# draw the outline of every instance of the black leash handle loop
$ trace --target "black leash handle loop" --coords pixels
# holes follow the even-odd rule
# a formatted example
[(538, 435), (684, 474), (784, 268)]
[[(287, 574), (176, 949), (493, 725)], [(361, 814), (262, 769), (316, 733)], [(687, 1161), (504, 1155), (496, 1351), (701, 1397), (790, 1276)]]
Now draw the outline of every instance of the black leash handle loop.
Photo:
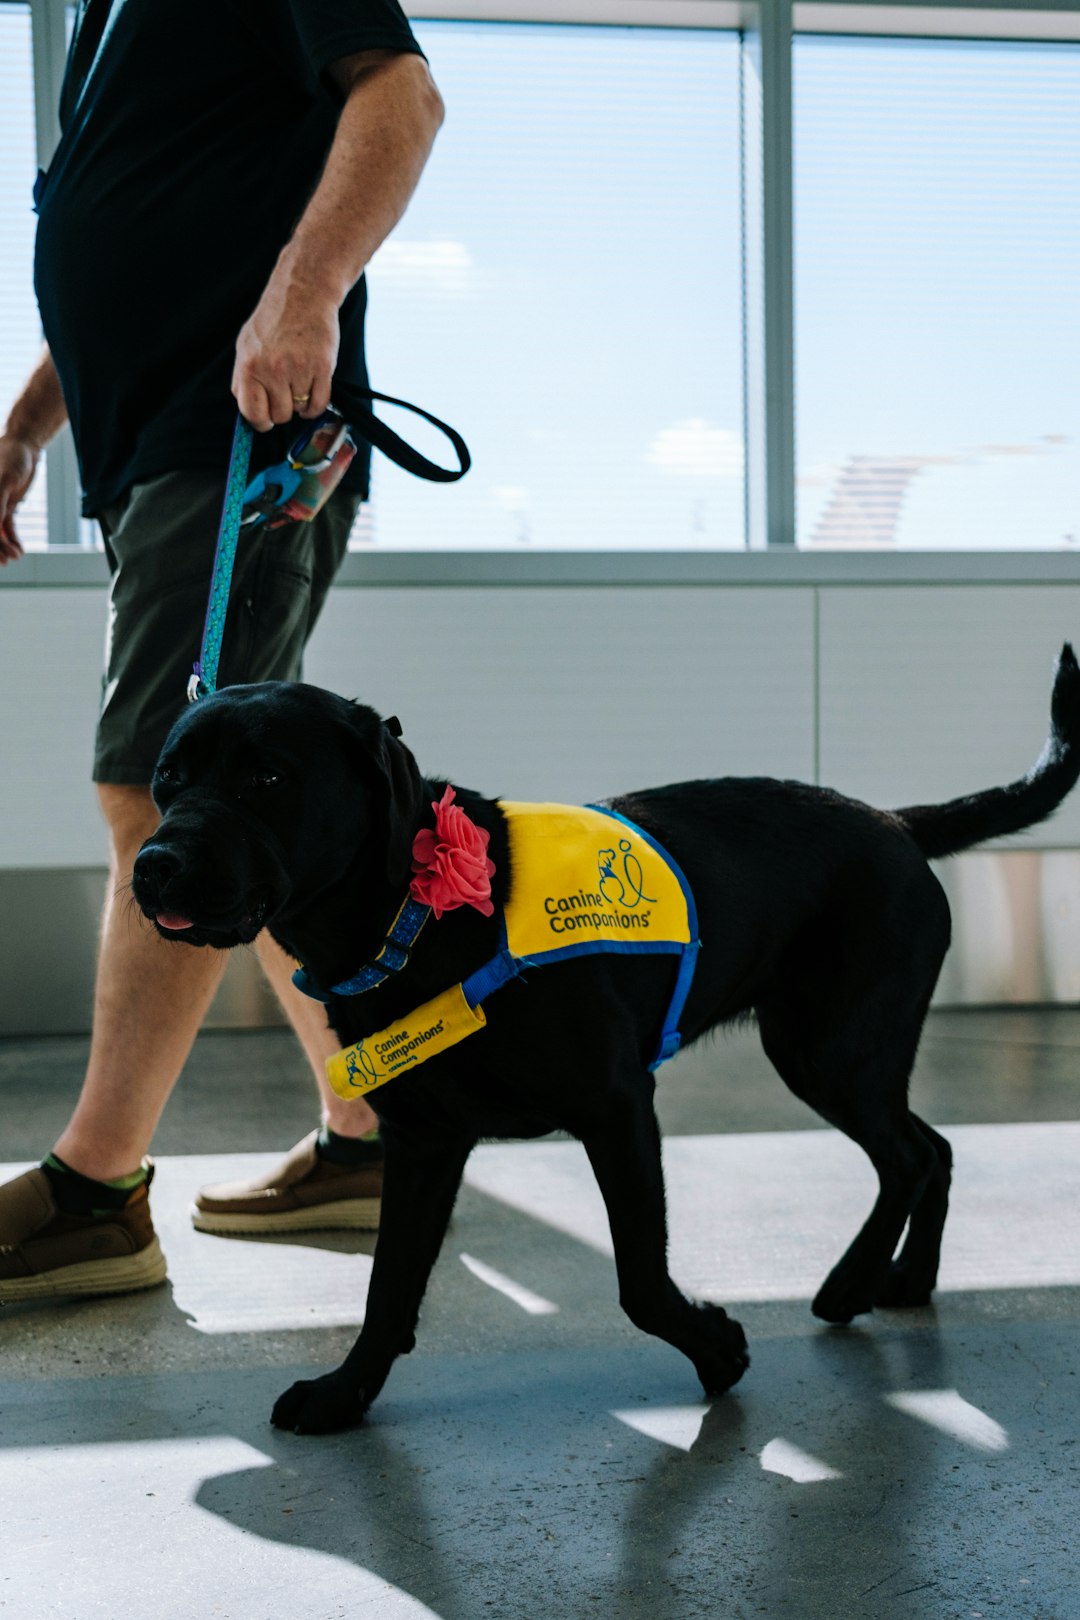
[[(348, 423), (365, 439), (403, 469), (428, 481), (444, 483), (456, 482), (464, 476), (471, 466), (471, 455), (463, 438), (454, 428), (427, 411), (411, 403), (367, 388), (335, 382), (332, 391), (332, 402)], [(421, 417), (437, 428), (448, 438), (458, 457), (459, 465), (455, 470), (440, 467), (404, 440), (372, 411), (364, 400), (379, 401), (400, 407)]]

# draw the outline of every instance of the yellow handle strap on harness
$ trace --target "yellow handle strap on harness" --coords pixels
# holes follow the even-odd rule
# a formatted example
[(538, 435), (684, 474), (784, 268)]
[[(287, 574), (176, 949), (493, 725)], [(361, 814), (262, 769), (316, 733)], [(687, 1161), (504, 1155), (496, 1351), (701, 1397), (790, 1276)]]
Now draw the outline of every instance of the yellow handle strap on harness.
[(327, 1080), (336, 1094), (346, 1100), (354, 1099), (384, 1084), (403, 1071), (449, 1048), (485, 1026), (486, 1019), (481, 1006), (469, 1006), (462, 984), (458, 984), (434, 998), (399, 1021), (337, 1053), (326, 1061)]

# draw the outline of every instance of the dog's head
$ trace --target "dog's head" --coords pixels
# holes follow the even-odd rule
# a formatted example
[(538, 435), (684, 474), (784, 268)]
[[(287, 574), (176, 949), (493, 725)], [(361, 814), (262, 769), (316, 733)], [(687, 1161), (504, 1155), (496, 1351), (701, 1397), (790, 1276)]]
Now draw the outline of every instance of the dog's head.
[(423, 780), (395, 722), (383, 722), (373, 710), (304, 684), (273, 683), (227, 688), (191, 706), (171, 729), (155, 769), (151, 791), (163, 819), (134, 862), (133, 891), (140, 908), (163, 936), (224, 949), (254, 939), (263, 926), (286, 914), (298, 898), (309, 899), (339, 881), (358, 861), (371, 863), (373, 879), (400, 889), (409, 875), (411, 847), (423, 803)]

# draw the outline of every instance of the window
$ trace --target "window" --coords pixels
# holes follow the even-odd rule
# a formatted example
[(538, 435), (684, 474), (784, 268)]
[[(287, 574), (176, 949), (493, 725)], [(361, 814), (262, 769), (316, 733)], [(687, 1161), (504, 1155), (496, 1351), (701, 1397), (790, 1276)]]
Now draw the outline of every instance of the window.
[[(1055, 0), (1055, 9), (798, 4), (799, 27), (851, 31), (792, 34), (784, 5), (739, 9), (718, 0), (683, 0), (678, 27), (665, 0), (627, 0), (636, 26), (597, 26), (595, 0), (527, 0), (548, 22), (513, 20), (520, 0), (506, 0), (503, 20), (446, 20), (452, 0), (434, 0), (444, 18), (413, 23), (447, 101), (448, 118), (407, 216), (370, 265), (369, 359), (374, 386), (446, 416), (469, 440), (475, 467), (459, 486), (422, 484), (376, 455), (372, 495), (352, 536), (355, 551), (733, 551), (768, 537), (776, 549), (1067, 549), (1080, 545), (1080, 411), (1072, 386), (1080, 356), (1073, 290), (1080, 220), (1080, 0)], [(33, 364), (40, 338), (32, 285), (35, 60), (41, 109), (56, 104), (66, 0), (33, 0), (42, 49), (31, 52), (31, 5), (0, 0), (0, 195), (6, 227), (0, 250), (0, 412)], [(93, 529), (75, 518), (69, 446), (50, 458), (52, 544), (86, 541)], [(380, 405), (381, 414), (438, 461), (450, 458), (447, 443), (424, 424)], [(47, 544), (45, 481), (40, 475), (20, 519), (25, 542)], [(947, 23), (969, 38), (914, 37)], [(610, 25), (620, 0), (601, 0)]]
[(1075, 267), (1080, 253), (1080, 48), (1070, 44), (800, 37), (794, 59), (797, 506), (799, 543), (807, 546), (1024, 548), (1080, 545), (1080, 326), (1076, 314)]
[[(0, 150), (5, 156), (0, 168), (0, 218), (4, 223), (0, 260), (0, 422), (37, 360), (41, 347), (41, 334), (32, 282), (32, 269), (35, 217), (32, 210), (32, 191), (36, 171), (34, 103), (30, 6), (5, 2), (0, 5)], [(16, 526), (26, 549), (44, 549), (47, 543), (47, 519), (43, 457), (34, 484), (20, 509)]]
[[(448, 117), (407, 216), (370, 266), (369, 350), (374, 387), (415, 400), (454, 422), (471, 446), (475, 468), (460, 485), (432, 490), (376, 456), (371, 526), (376, 544), (397, 547), (740, 547), (744, 544), (738, 38), (734, 33), (473, 23), (417, 23), (415, 28), (447, 103)], [(434, 435), (422, 445), (445, 459), (446, 445)], [(393, 424), (421, 442), (411, 417)]]

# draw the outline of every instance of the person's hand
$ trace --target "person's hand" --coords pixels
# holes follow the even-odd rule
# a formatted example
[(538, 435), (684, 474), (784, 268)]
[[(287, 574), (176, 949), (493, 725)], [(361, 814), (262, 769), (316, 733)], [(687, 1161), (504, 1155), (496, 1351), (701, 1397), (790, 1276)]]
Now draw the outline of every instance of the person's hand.
[(18, 559), (24, 554), (14, 526), (14, 512), (29, 490), (37, 465), (39, 453), (37, 447), (13, 435), (0, 435), (0, 567)]
[(274, 273), (259, 303), (238, 337), (231, 389), (241, 414), (259, 433), (289, 421), (296, 414), (313, 419), (328, 407), (340, 336), (337, 303), (326, 292), (292, 282), (280, 269)]

